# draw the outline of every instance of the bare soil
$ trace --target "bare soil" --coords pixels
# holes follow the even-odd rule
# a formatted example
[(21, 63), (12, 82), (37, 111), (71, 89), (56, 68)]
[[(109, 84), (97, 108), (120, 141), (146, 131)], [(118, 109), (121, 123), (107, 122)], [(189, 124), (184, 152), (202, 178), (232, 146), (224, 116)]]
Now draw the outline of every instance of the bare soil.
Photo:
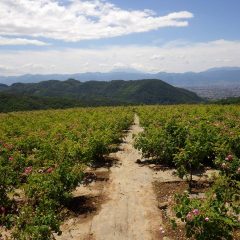
[[(158, 232), (162, 224), (161, 212), (158, 208), (158, 204), (152, 183), (154, 180), (153, 176), (154, 174), (152, 170), (146, 166), (142, 167), (135, 163), (137, 159), (141, 159), (141, 153), (133, 147), (134, 136), (143, 131), (139, 124), (139, 120), (136, 115), (134, 124), (127, 133), (123, 143), (120, 146), (120, 150), (109, 156), (118, 160), (117, 164), (113, 165), (110, 169), (106, 169), (105, 174), (109, 173), (109, 180), (104, 182), (96, 180), (86, 186), (79, 187), (74, 193), (77, 198), (77, 203), (73, 203), (72, 207), (72, 211), (78, 210), (78, 203), (80, 212), (76, 212), (76, 216), (65, 221), (62, 227), (63, 234), (60, 236), (56, 236), (56, 239), (66, 240), (69, 239), (76, 239), (117, 240), (145, 240), (162, 239), (163, 236)], [(88, 210), (82, 213), (81, 206)], [(102, 172), (105, 172), (103, 167)]]
[[(109, 161), (107, 165), (101, 165), (93, 169), (89, 169), (83, 184), (74, 191), (75, 198), (69, 205), (69, 209), (66, 213), (67, 218), (61, 228), (62, 232), (62, 236), (56, 236), (56, 240), (67, 240), (71, 239), (76, 240), (166, 240), (185, 239), (183, 227), (178, 228), (176, 231), (172, 230), (169, 220), (173, 215), (172, 206), (173, 202), (172, 200), (175, 193), (181, 193), (187, 189), (187, 183), (176, 176), (174, 169), (170, 169), (166, 167), (153, 164), (151, 161), (143, 160), (141, 153), (133, 147), (134, 139), (143, 130), (139, 125), (139, 120), (136, 115), (134, 123), (126, 134), (122, 144), (119, 147), (119, 151), (108, 156)], [(195, 175), (194, 180), (203, 182), (207, 182), (210, 176), (216, 172), (209, 170), (203, 175)], [(196, 194), (204, 190), (203, 189), (208, 186), (203, 184), (202, 188), (196, 185)]]

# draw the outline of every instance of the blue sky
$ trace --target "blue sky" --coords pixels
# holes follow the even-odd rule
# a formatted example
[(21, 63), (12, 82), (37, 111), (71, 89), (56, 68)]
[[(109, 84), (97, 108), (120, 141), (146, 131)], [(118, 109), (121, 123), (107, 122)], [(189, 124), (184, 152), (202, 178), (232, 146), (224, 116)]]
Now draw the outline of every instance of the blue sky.
[(190, 41), (209, 41), (219, 39), (238, 40), (240, 37), (240, 30), (239, 32), (240, 24), (240, 0), (153, 0), (141, 1), (113, 0), (112, 2), (124, 8), (141, 9), (149, 8), (155, 11), (160, 15), (165, 15), (172, 12), (183, 11), (188, 11), (194, 14), (194, 18), (189, 23), (189, 27), (183, 29), (173, 28), (167, 28), (145, 34), (146, 39), (145, 43), (149, 43), (146, 41), (151, 41), (156, 38), (164, 39), (162, 41), (170, 41), (175, 39), (184, 38)]
[(124, 69), (133, 68), (140, 71), (151, 72), (165, 71), (170, 72), (201, 71), (214, 67), (231, 66), (240, 66), (240, 33), (239, 29), (240, 17), (240, 0), (143, 0), (139, 1), (113, 0), (0, 0), (0, 75), (18, 75), (28, 73), (71, 73), (91, 71), (99, 71), (104, 72), (116, 69)]

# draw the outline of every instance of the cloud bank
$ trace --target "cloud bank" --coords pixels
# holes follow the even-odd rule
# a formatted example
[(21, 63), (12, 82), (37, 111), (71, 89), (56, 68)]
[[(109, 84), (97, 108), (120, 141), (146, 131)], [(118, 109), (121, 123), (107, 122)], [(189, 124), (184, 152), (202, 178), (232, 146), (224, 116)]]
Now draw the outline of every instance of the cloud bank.
[(70, 49), (58, 50), (36, 51), (10, 51), (0, 52), (0, 75), (12, 75), (28, 73), (67, 73), (90, 72), (105, 72), (110, 71), (116, 68), (133, 68), (141, 71), (150, 72), (157, 72), (162, 71), (173, 72), (202, 71), (213, 67), (234, 66), (240, 66), (240, 41), (234, 41), (218, 40), (216, 41), (201, 43), (193, 43), (179, 44), (175, 41), (172, 43), (158, 47), (150, 46), (137, 46), (133, 45), (121, 47), (122, 46), (114, 46), (92, 49)]
[[(72, 42), (84, 40), (107, 38), (126, 35), (133, 33), (147, 32), (153, 30), (165, 27), (184, 27), (188, 26), (188, 19), (192, 18), (193, 14), (187, 11), (174, 12), (164, 16), (157, 16), (152, 10), (128, 10), (122, 9), (109, 2), (101, 0), (68, 0), (64, 6), (61, 1), (53, 0), (40, 0), (36, 1), (30, 0), (0, 0), (0, 36), (14, 36), (41, 37)], [(31, 44), (32, 42), (27, 42)]]

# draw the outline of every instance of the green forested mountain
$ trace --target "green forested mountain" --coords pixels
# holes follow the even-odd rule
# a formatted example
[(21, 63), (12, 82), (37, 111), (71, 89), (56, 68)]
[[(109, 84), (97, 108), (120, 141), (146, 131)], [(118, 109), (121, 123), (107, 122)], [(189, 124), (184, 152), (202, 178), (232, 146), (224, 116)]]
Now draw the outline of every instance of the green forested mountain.
[(73, 99), (57, 98), (42, 97), (34, 96), (23, 96), (18, 94), (0, 93), (0, 112), (22, 111), (26, 110), (30, 110), (51, 109), (57, 109), (62, 108), (77, 107), (84, 106), (78, 101)]
[[(1, 94), (0, 111), (7, 111), (8, 107), (11, 110), (19, 109), (19, 105), (23, 105), (21, 110), (28, 109), (53, 108), (65, 107), (84, 106), (114, 105), (127, 104), (162, 104), (185, 103), (193, 103), (203, 100), (194, 93), (184, 89), (174, 87), (160, 80), (142, 80), (126, 81), (118, 80), (107, 82), (94, 81), (82, 82), (72, 79), (64, 81), (51, 80), (38, 83), (23, 84), (25, 83), (16, 83), (8, 87), (0, 88)], [(18, 107), (16, 108), (13, 105)]]
[(221, 99), (213, 102), (215, 103), (224, 105), (235, 104), (240, 104), (240, 97), (230, 97), (232, 98)]

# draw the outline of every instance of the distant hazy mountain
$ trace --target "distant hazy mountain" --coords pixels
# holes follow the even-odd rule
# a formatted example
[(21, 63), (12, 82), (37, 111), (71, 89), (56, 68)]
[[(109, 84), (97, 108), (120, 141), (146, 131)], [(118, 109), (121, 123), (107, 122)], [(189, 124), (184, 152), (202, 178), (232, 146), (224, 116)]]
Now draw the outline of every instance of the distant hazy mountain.
[[(181, 88), (174, 87), (160, 80), (154, 80), (156, 79), (125, 81), (121, 80), (109, 81), (95, 81), (81, 82), (72, 79), (65, 81), (51, 80), (38, 83), (16, 83), (4, 88), (0, 92), (0, 111), (7, 111), (7, 109), (11, 109), (11, 111), (20, 109), (22, 110), (39, 109), (45, 104), (51, 108), (56, 105), (57, 107), (61, 106), (65, 107), (70, 106), (86, 106), (138, 104), (161, 104), (184, 103), (194, 103), (202, 101), (202, 99), (192, 92)], [(63, 98), (69, 101), (64, 104)], [(51, 98), (54, 98), (52, 102)]]
[(7, 84), (9, 85), (15, 83), (19, 82), (24, 83), (36, 83), (41, 81), (52, 80), (58, 80), (62, 81), (70, 78), (75, 79), (81, 81), (89, 81), (93, 80), (98, 81), (125, 80), (153, 79), (161, 79), (166, 82), (172, 85), (180, 87), (212, 86), (225, 86), (240, 85), (240, 67), (226, 67), (222, 68), (216, 68), (210, 69), (206, 71), (197, 73), (193, 72), (179, 73), (172, 73), (160, 72), (155, 74), (143, 73), (135, 70), (127, 69), (119, 69), (109, 72), (105, 73), (97, 72), (91, 72), (72, 74), (62, 74), (40, 75), (34, 75), (10, 76), (8, 77), (0, 76), (0, 83)]
[(179, 73), (166, 73), (164, 72), (156, 74), (162, 79), (167, 82), (175, 86), (189, 87), (206, 86), (225, 86), (240, 85), (240, 68), (234, 67), (236, 68), (230, 68), (224, 67), (226, 68), (216, 68), (210, 69), (206, 71), (197, 73), (193, 72)]

